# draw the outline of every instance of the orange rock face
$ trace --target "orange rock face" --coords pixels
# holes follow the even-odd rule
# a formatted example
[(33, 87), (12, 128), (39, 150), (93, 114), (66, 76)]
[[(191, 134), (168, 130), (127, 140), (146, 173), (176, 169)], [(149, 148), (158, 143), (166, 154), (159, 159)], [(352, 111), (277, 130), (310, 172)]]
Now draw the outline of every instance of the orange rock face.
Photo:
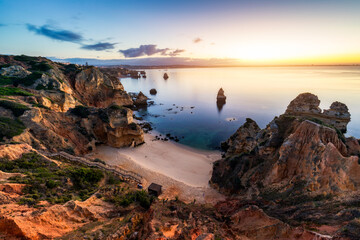
[(123, 87), (118, 79), (109, 75), (102, 73), (98, 68), (91, 67), (80, 72), (76, 77), (74, 87), (76, 92), (77, 92), (76, 96), (84, 103), (90, 106), (99, 107), (107, 107), (113, 104), (121, 106), (126, 105), (132, 105), (133, 103), (130, 96), (124, 91)]

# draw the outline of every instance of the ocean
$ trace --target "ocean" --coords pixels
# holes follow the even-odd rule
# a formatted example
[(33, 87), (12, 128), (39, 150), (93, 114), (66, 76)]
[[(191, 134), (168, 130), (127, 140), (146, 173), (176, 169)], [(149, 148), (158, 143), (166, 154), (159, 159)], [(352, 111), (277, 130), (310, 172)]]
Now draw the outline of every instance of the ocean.
[[(209, 150), (219, 148), (221, 142), (225, 140), (230, 136), (244, 123), (246, 118), (251, 118), (256, 121), (261, 128), (265, 127), (274, 117), (284, 113), (288, 104), (300, 93), (309, 92), (317, 95), (321, 101), (320, 108), (327, 110), (333, 101), (340, 101), (347, 105), (351, 114), (351, 121), (348, 126), (348, 136), (360, 137), (360, 66), (309, 66), (307, 67), (239, 67), (217, 68), (184, 68), (162, 69), (145, 69), (147, 77), (138, 79), (122, 78), (121, 82), (127, 92), (137, 92), (141, 91), (150, 98), (149, 101), (154, 101), (153, 105), (140, 109), (135, 114), (144, 118), (144, 120), (152, 123), (154, 130), (164, 135), (169, 134), (179, 137), (180, 143), (194, 148)], [(216, 99), (217, 93), (220, 88), (224, 89), (227, 100), (223, 106), (217, 104)], [(149, 90), (153, 88), (157, 90), (157, 95), (150, 95)], [(165, 72), (170, 76), (164, 81), (163, 76)]]

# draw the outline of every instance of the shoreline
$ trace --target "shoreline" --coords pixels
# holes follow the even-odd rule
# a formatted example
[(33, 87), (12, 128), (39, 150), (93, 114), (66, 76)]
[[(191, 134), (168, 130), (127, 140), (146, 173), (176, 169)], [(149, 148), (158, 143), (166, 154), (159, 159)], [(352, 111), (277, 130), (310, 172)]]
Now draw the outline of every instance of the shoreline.
[(145, 180), (143, 184), (145, 189), (153, 182), (157, 183), (163, 186), (163, 194), (159, 197), (163, 199), (179, 197), (182, 201), (189, 202), (195, 200), (202, 203), (214, 203), (225, 198), (224, 196), (209, 186), (208, 182), (211, 178), (213, 162), (221, 158), (220, 151), (210, 151), (194, 149), (172, 141), (167, 141), (155, 140), (155, 132), (144, 133), (145, 141), (143, 145), (133, 148), (114, 148), (107, 146), (100, 146), (92, 153), (87, 156), (91, 158), (100, 158), (108, 164), (118, 166), (130, 171), (140, 174)]

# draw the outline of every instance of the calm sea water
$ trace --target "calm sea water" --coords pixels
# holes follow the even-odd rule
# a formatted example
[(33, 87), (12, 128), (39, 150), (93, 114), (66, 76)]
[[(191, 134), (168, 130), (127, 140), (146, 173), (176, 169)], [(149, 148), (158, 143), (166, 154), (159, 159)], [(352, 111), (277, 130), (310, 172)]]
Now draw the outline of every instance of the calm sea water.
[[(309, 92), (316, 94), (321, 101), (320, 107), (327, 110), (333, 101), (344, 102), (349, 108), (352, 119), (348, 126), (348, 134), (360, 138), (360, 66), (348, 66), (344, 67), (253, 67), (219, 68), (154, 69), (146, 70), (147, 78), (136, 79), (126, 78), (120, 80), (128, 92), (137, 92), (141, 91), (155, 102), (155, 105), (139, 110), (137, 114), (153, 124), (156, 131), (165, 134), (169, 133), (181, 138), (180, 143), (200, 149), (215, 149), (244, 123), (246, 118), (249, 117), (256, 121), (262, 129), (276, 116), (284, 113), (288, 104), (300, 93)], [(216, 104), (216, 95), (221, 86), (224, 90), (227, 97), (226, 103), (222, 108)], [(149, 91), (152, 87), (157, 90), (157, 96), (150, 96)], [(162, 79), (165, 71), (169, 76), (168, 80)]]

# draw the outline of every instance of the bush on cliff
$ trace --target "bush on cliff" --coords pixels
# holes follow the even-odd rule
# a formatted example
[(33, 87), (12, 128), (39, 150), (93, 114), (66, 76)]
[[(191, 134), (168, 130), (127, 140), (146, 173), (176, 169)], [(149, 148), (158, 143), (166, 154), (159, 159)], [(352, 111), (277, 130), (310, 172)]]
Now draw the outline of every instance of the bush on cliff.
[(32, 96), (34, 95), (24, 90), (18, 88), (12, 87), (0, 87), (0, 96)]
[(26, 111), (31, 109), (26, 106), (18, 103), (5, 100), (0, 100), (0, 107), (2, 107), (11, 110), (13, 112), (14, 116), (18, 117), (22, 115)]
[[(26, 175), (24, 178), (19, 176), (9, 179), (14, 182), (28, 185), (23, 190), (24, 196), (20, 199), (19, 203), (22, 204), (34, 205), (43, 200), (46, 200), (51, 203), (64, 203), (73, 199), (78, 199), (85, 200), (98, 190), (98, 186), (97, 185), (104, 175), (101, 170), (80, 165), (70, 165), (60, 166), (44, 158), (36, 153), (28, 153), (16, 160), (10, 161), (6, 159), (0, 159), (0, 170), (6, 172), (13, 172), (22, 173)], [(69, 185), (69, 178), (71, 182)]]
[(0, 85), (8, 85), (13, 84), (14, 79), (17, 79), (13, 77), (9, 77), (0, 75)]
[(24, 130), (26, 128), (23, 123), (19, 120), (15, 120), (3, 117), (0, 117), (0, 140), (4, 138), (4, 137), (9, 138), (9, 139), (13, 137), (21, 134)]

